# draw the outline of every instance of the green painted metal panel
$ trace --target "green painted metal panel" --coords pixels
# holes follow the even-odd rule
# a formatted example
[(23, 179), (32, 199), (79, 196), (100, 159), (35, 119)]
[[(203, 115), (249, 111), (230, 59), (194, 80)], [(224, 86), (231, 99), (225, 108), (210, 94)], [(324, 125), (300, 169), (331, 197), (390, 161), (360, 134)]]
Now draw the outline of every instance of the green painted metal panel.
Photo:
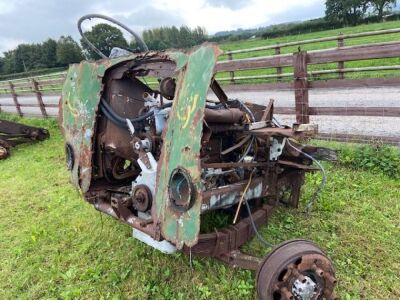
[[(140, 54), (113, 59), (106, 59), (95, 62), (91, 62), (83, 61), (82, 63), (71, 65), (68, 71), (65, 83), (63, 87), (61, 103), (60, 118), (65, 141), (72, 148), (74, 155), (74, 163), (71, 172), (71, 182), (83, 192), (87, 192), (90, 186), (92, 177), (92, 160), (93, 136), (95, 129), (97, 113), (103, 88), (102, 84), (102, 80), (106, 71), (112, 67), (132, 61), (137, 60), (143, 60), (143, 56)], [(154, 58), (170, 59), (175, 61), (177, 66), (176, 71), (182, 68), (187, 62), (187, 56), (181, 52), (169, 52), (161, 53), (154, 52), (146, 54), (146, 58)]]
[(100, 99), (100, 94), (102, 89), (101, 78), (105, 70), (105, 65), (86, 62), (80, 64), (70, 66), (63, 89), (62, 96), (62, 106), (61, 115), (62, 125), (65, 141), (72, 148), (74, 163), (71, 172), (71, 182), (85, 192), (89, 189), (92, 171), (92, 141), (97, 110)]
[[(169, 118), (168, 124), (163, 137), (163, 146), (159, 162), (156, 197), (153, 207), (153, 216), (160, 225), (163, 237), (176, 244), (178, 249), (182, 248), (184, 244), (188, 246), (196, 245), (200, 227), (201, 195), (202, 184), (201, 179), (200, 152), (204, 113), (207, 95), (216, 61), (220, 51), (216, 46), (206, 45), (199, 48), (189, 56), (188, 61), (179, 76), (174, 103)], [(172, 205), (168, 190), (169, 181), (172, 173), (178, 168), (185, 170), (190, 176), (195, 191), (193, 204), (188, 211), (184, 212), (177, 211)]]

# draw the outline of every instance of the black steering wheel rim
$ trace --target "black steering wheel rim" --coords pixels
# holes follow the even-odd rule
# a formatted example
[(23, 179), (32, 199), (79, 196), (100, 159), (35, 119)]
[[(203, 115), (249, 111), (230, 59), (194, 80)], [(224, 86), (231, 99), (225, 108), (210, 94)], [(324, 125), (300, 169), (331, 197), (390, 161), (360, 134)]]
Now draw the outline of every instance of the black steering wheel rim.
[(98, 19), (102, 19), (110, 22), (122, 28), (126, 31), (130, 33), (135, 39), (141, 52), (145, 52), (149, 50), (146, 44), (139, 35), (138, 35), (132, 30), (128, 27), (116, 20), (107, 16), (99, 14), (88, 14), (83, 16), (78, 20), (77, 27), (78, 25), (78, 30), (85, 43), (94, 51), (100, 56), (103, 58), (108, 58), (105, 54), (100, 51), (96, 46), (91, 43), (84, 33), (82, 29), (82, 24), (85, 20), (89, 20), (97, 18)]

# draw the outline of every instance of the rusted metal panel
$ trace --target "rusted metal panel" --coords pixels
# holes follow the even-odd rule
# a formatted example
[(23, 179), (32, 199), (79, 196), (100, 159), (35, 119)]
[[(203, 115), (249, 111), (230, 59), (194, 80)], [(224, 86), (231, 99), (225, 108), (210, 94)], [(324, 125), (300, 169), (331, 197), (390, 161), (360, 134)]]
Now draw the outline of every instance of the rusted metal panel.
[(240, 199), (241, 194), (248, 185), (247, 191), (243, 197), (244, 200), (249, 200), (259, 198), (264, 196), (263, 183), (263, 178), (258, 177), (253, 179), (250, 185), (248, 184), (248, 180), (216, 189), (210, 190), (203, 192), (202, 207), (202, 211), (209, 211), (229, 207), (238, 203)]
[[(193, 255), (200, 256), (207, 256), (216, 258), (226, 262), (226, 255), (233, 251), (238, 249), (252, 237), (255, 233), (251, 226), (250, 216), (233, 225), (221, 230), (216, 230), (213, 232), (199, 235), (198, 243), (194, 246), (192, 248), (185, 246), (183, 250), (187, 253), (191, 252)], [(253, 221), (258, 229), (259, 228), (267, 223), (269, 217), (272, 213), (275, 207), (268, 205), (264, 205), (253, 212), (252, 215)], [(240, 266), (246, 268), (249, 266), (245, 264)]]
[(259, 137), (268, 136), (278, 136), (290, 138), (301, 138), (306, 134), (311, 134), (315, 132), (315, 128), (314, 128), (308, 132), (303, 132), (305, 131), (298, 132), (291, 128), (265, 128), (261, 129), (258, 129), (247, 132), (247, 133), (252, 134), (255, 136), (261, 136)]
[(10, 155), (10, 146), (7, 142), (0, 139), (0, 160), (5, 159)]
[(0, 159), (4, 159), (9, 156), (11, 147), (24, 143), (30, 143), (36, 141), (41, 141), (49, 138), (49, 133), (46, 129), (29, 126), (22, 124), (8, 121), (4, 120), (0, 120)]
[[(178, 81), (177, 92), (166, 130), (163, 136), (164, 141), (159, 163), (156, 197), (153, 212), (153, 217), (157, 222), (161, 222), (161, 228), (164, 238), (175, 243), (178, 249), (182, 248), (184, 244), (191, 247), (196, 244), (200, 227), (201, 191), (201, 168), (199, 159), (205, 106), (207, 94), (211, 81), (215, 64), (220, 51), (216, 46), (209, 45), (201, 47), (190, 55)], [(171, 196), (168, 190), (171, 183), (171, 175), (178, 169), (186, 172), (193, 187), (193, 195), (189, 195), (188, 205), (184, 210), (180, 211), (173, 207)]]
[[(114, 59), (107, 59), (101, 60), (95, 63), (85, 61), (79, 64), (71, 65), (68, 71), (66, 79), (63, 88), (61, 102), (62, 109), (59, 116), (64, 134), (66, 144), (71, 147), (74, 161), (72, 165), (71, 174), (71, 182), (85, 193), (89, 190), (92, 177), (92, 157), (93, 137), (95, 129), (96, 117), (103, 90), (102, 78), (107, 70), (117, 65), (143, 58), (139, 55), (132, 55)], [(162, 57), (165, 58), (171, 57), (176, 63), (177, 68), (181, 68), (185, 61), (185, 56), (180, 52), (164, 53)], [(145, 57), (153, 57), (159, 54), (156, 52), (151, 52)]]
[[(220, 51), (218, 47), (210, 44), (205, 44), (188, 54), (177, 52), (148, 52), (116, 59), (105, 59), (95, 63), (85, 62), (71, 67), (64, 85), (60, 118), (66, 143), (68, 168), (71, 172), (71, 180), (84, 194), (85, 199), (97, 209), (133, 227), (135, 237), (160, 251), (174, 251), (183, 249), (197, 255), (212, 256), (234, 266), (256, 269), (261, 260), (241, 253), (238, 249), (253, 236), (279, 203), (297, 208), (305, 173), (316, 170), (312, 166), (312, 159), (305, 155), (306, 148), (299, 145), (294, 154), (288, 150), (287, 138), (302, 137), (316, 130), (316, 126), (296, 124), (293, 129), (288, 127), (282, 128), (273, 121), (273, 100), (266, 106), (246, 103), (240, 100), (231, 100), (213, 78), (215, 67)], [(214, 213), (234, 216), (234, 226), (227, 226), (213, 232), (208, 228), (205, 234), (200, 234), (200, 218), (214, 217)], [(307, 73), (305, 55), (301, 57), (298, 69), (299, 80), (306, 80)], [(210, 88), (215, 92), (220, 102), (207, 101), (207, 94)], [(159, 89), (146, 82), (147, 77), (158, 78)], [(240, 211), (243, 200), (248, 212)], [(308, 151), (318, 151), (317, 147), (307, 147)]]
[(97, 64), (83, 61), (80, 65), (71, 65), (68, 72), (66, 80), (64, 84), (61, 103), (63, 107), (61, 111), (60, 118), (66, 144), (70, 147), (73, 159), (70, 175), (71, 182), (77, 187), (81, 188), (82, 192), (87, 192), (91, 183), (92, 171), (92, 142), (95, 126), (96, 114), (101, 96), (102, 87), (101, 78), (105, 71), (106, 66), (102, 64)]

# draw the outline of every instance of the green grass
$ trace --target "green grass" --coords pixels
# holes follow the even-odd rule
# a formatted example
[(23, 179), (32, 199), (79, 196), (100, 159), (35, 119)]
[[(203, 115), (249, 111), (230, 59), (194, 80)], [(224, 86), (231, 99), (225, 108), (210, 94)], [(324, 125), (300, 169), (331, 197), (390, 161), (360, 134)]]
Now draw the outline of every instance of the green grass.
[[(0, 162), (0, 299), (252, 299), (256, 298), (254, 272), (233, 270), (214, 260), (194, 258), (192, 270), (187, 256), (180, 254), (170, 256), (164, 255), (131, 238), (130, 228), (107, 216), (103, 216), (82, 200), (81, 196), (69, 183), (65, 164), (62, 138), (55, 120), (21, 119), (6, 114), (0, 117), (49, 128), (52, 139), (32, 145), (22, 145), (13, 149), (11, 158)], [(313, 240), (323, 248), (334, 261), (339, 282), (338, 293), (342, 299), (400, 299), (400, 182), (376, 172), (363, 171), (327, 164), (328, 184), (309, 217), (300, 210), (280, 208), (272, 218), (269, 225), (261, 230), (262, 235), (271, 242), (278, 243), (290, 238), (304, 238)], [(320, 180), (319, 174), (308, 176), (302, 199), (302, 208)], [(243, 248), (250, 253), (260, 255), (267, 254), (257, 240), (253, 240)]]
[[(392, 22), (387, 22), (356, 26), (310, 33), (306, 34), (293, 35), (268, 39), (256, 39), (225, 43), (220, 44), (221, 49), (225, 51), (232, 50), (236, 50), (252, 48), (298, 41), (328, 37), (336, 36), (341, 33), (344, 34), (352, 34), (373, 31), (392, 29), (399, 28), (400, 26), (400, 21), (390, 21)], [(346, 40), (345, 45), (351, 46), (365, 43), (369, 43), (391, 41), (395, 39), (399, 39), (400, 33), (385, 35), (368, 37)], [(313, 50), (336, 47), (337, 45), (336, 40), (331, 42), (327, 42), (317, 43), (318, 47), (312, 45), (305, 45), (300, 48), (306, 50)], [(292, 53), (297, 51), (297, 47), (291, 47), (282, 49), (282, 53)], [(273, 54), (274, 49), (267, 53)], [(234, 56), (234, 58), (240, 58), (240, 56)]]
[[(351, 34), (371, 31), (400, 28), (400, 21), (393, 21), (391, 22), (378, 23), (318, 32), (268, 39), (257, 39), (226, 43), (219, 45), (223, 51), (245, 49), (306, 40), (335, 36), (341, 33), (346, 34)], [(400, 33), (345, 40), (345, 45), (350, 46), (383, 42), (400, 41)], [(358, 61), (345, 63), (345, 68), (354, 68), (380, 66), (400, 65), (400, 58), (392, 58), (388, 59), (381, 59), (362, 61)], [(345, 76), (350, 79), (361, 78), (400, 76), (400, 71), (395, 71), (382, 71), (349, 73)], [(336, 41), (309, 44), (301, 46), (301, 49), (308, 51), (334, 48), (338, 46)], [(276, 69), (266, 69), (262, 70), (253, 70), (239, 71), (235, 72), (235, 76), (247, 76), (276, 74)], [(262, 51), (232, 55), (236, 59), (273, 55), (275, 50)], [(310, 71), (335, 69), (339, 66), (335, 63), (331, 64), (312, 65), (308, 67)], [(282, 48), (282, 54), (290, 54), (298, 51), (298, 46), (291, 46), (293, 47)], [(259, 80), (244, 80), (239, 82), (244, 83), (273, 82), (273, 79), (263, 79)], [(324, 75), (313, 79), (327, 79), (338, 78), (336, 73), (331, 75)], [(290, 73), (294, 71), (292, 67), (283, 68), (283, 73)], [(220, 73), (217, 77), (229, 77), (229, 73)], [(228, 56), (223, 56), (220, 60), (226, 60)]]

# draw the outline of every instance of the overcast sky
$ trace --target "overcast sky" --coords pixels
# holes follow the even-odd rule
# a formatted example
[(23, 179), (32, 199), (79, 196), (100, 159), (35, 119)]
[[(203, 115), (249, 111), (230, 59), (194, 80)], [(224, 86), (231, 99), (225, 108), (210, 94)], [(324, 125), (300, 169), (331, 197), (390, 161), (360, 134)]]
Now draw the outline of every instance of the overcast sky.
[(95, 1), (75, 0), (0, 0), (0, 53), (14, 48), (20, 43), (41, 42), (49, 38), (56, 39), (62, 35), (71, 35), (78, 40), (76, 22), (80, 16), (89, 13), (101, 13), (115, 18), (139, 32), (146, 28), (162, 26), (180, 25), (184, 24), (193, 27), (199, 25), (205, 27), (210, 35), (219, 31), (231, 30), (239, 28), (251, 28), (290, 21), (302, 20), (324, 16), (324, 0), (233, 0), (99, 0)]

